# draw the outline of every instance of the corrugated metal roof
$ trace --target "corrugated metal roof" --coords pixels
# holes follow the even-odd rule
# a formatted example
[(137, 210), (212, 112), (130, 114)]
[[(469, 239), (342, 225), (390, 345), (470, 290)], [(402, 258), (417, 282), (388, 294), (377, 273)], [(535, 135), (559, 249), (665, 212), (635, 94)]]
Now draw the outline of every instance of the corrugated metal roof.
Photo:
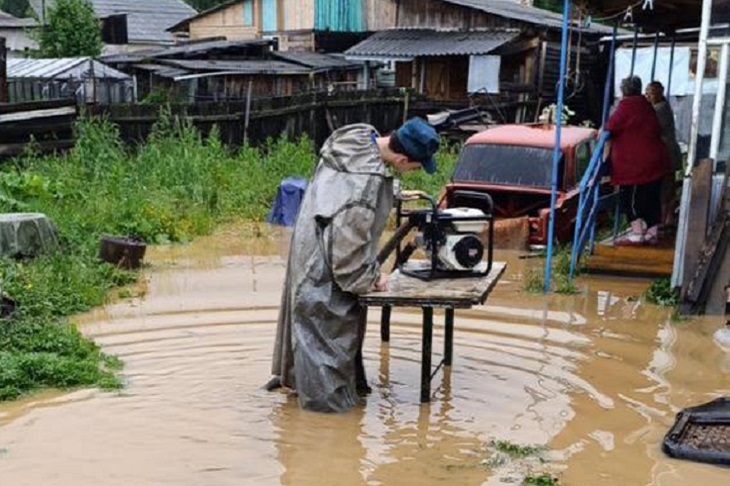
[(362, 63), (345, 59), (344, 57), (327, 54), (308, 52), (295, 52), (288, 51), (284, 52), (273, 52), (272, 54), (275, 58), (290, 62), (314, 69), (358, 69), (362, 68)]
[(389, 30), (378, 32), (345, 52), (347, 57), (409, 58), (427, 56), (476, 55), (486, 54), (517, 37), (520, 33), (515, 30), (496, 29), (479, 31), (445, 31), (422, 29), (402, 29), (398, 30)]
[[(562, 28), (562, 14), (560, 14), (535, 7), (521, 4), (516, 0), (441, 0), (447, 3), (480, 10), (491, 14), (532, 24), (554, 28)], [(591, 27), (582, 29), (586, 32), (598, 33), (603, 34), (612, 32), (612, 28), (598, 24), (593, 24)]]
[(170, 65), (192, 71), (215, 71), (238, 72), (245, 74), (264, 74), (287, 75), (306, 75), (312, 71), (308, 68), (290, 63), (279, 61), (253, 60), (228, 60), (224, 61), (218, 60), (170, 60), (161, 61), (166, 65)]
[(190, 71), (170, 66), (161, 65), (157, 64), (136, 64), (134, 67), (141, 70), (151, 71), (152, 72), (159, 76), (173, 79), (180, 76), (184, 76), (190, 74)]
[(38, 59), (21, 59), (11, 58), (7, 60), (8, 78), (57, 79), (79, 79), (91, 77), (91, 67), (93, 62), (94, 77), (98, 79), (130, 79), (129, 75), (113, 69), (97, 61), (93, 61), (87, 57), (74, 58)]
[(28, 18), (18, 18), (10, 14), (0, 10), (0, 28), (24, 28), (36, 26), (36, 22), (32, 19)]
[[(114, 15), (127, 14), (127, 22), (128, 38), (130, 43), (173, 43), (174, 39), (171, 33), (165, 31), (170, 27), (191, 16), (195, 15), (197, 11), (182, 0), (90, 0), (98, 18), (104, 18)], [(47, 8), (54, 4), (54, 0), (30, 0), (31, 6), (42, 20), (43, 2)]]
[(237, 51), (241, 51), (248, 47), (257, 46), (265, 46), (273, 43), (273, 40), (260, 40), (234, 41), (228, 41), (224, 40), (199, 42), (184, 44), (158, 49), (147, 49), (129, 53), (117, 54), (101, 57), (102, 61), (114, 64), (136, 63), (141, 62), (146, 59), (165, 58), (179, 58), (192, 57), (197, 55), (213, 53), (222, 53), (235, 55)]

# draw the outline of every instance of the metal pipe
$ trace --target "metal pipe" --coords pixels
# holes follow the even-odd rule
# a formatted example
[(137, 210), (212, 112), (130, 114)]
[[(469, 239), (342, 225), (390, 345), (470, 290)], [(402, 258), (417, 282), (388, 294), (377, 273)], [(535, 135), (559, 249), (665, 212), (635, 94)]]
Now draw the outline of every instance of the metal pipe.
[(634, 74), (635, 65), (637, 49), (638, 37), (638, 31), (635, 25), (634, 28), (634, 33), (632, 47), (632, 57), (631, 62), (630, 73), (629, 77), (633, 76)]
[(659, 42), (659, 32), (657, 31), (655, 35), (653, 50), (653, 56), (651, 73), (649, 82), (653, 82), (655, 79), (656, 67), (658, 50)]
[(724, 43), (721, 49), (718, 76), (719, 81), (714, 112), (711, 140), (710, 156), (714, 161), (714, 168), (717, 169), (717, 158), (722, 137), (723, 120), (725, 113), (723, 109), (725, 104), (726, 91), (728, 76), (728, 56), (730, 53), (730, 45)]
[(687, 232), (689, 213), (689, 204), (691, 200), (691, 186), (692, 172), (695, 166), (699, 128), (700, 112), (702, 96), (702, 88), (707, 57), (707, 46), (712, 8), (712, 0), (703, 0), (702, 7), (702, 16), (698, 46), (698, 57), (692, 115), (691, 132), (689, 141), (688, 160), (683, 185), (683, 189), (680, 207), (680, 213), (675, 251), (674, 265), (671, 283), (674, 288), (681, 287), (684, 275), (684, 265), (687, 237)]
[(672, 79), (674, 63), (676, 42), (676, 35), (672, 36), (670, 53), (669, 70), (667, 84), (665, 94), (668, 101), (670, 99), (671, 93)]
[(609, 115), (610, 100), (612, 91), (612, 87), (615, 67), (615, 54), (617, 35), (617, 24), (614, 24), (610, 49), (610, 58), (604, 93), (604, 102), (602, 116), (602, 121), (601, 126), (605, 125)]
[(562, 117), (564, 106), (564, 93), (568, 53), (568, 38), (569, 22), (571, 14), (571, 4), (570, 0), (564, 0), (562, 34), (561, 52), (560, 75), (558, 93), (558, 100), (556, 118), (556, 140), (553, 154), (552, 183), (550, 215), (548, 234), (548, 243), (545, 273), (545, 292), (549, 293), (551, 289), (553, 253), (555, 226), (555, 217), (559, 175), (559, 166), (562, 150)]

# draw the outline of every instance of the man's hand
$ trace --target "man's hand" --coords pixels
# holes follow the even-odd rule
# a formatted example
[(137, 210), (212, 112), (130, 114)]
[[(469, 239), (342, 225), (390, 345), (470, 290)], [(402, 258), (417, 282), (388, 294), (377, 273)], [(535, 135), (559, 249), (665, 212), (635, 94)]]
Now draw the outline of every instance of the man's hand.
[(375, 285), (374, 290), (377, 292), (387, 292), (389, 289), (389, 276), (387, 275), (381, 275)]
[(421, 196), (428, 197), (428, 194), (426, 192), (418, 190), (402, 190), (400, 193), (400, 199), (405, 201), (416, 200)]

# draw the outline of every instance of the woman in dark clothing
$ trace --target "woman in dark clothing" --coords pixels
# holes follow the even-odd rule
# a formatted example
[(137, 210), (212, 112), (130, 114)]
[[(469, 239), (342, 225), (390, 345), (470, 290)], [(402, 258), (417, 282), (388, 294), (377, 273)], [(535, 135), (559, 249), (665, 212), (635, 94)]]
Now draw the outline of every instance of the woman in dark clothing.
[(613, 184), (620, 187), (622, 209), (632, 227), (626, 236), (616, 241), (616, 244), (655, 244), (658, 236), (658, 226), (661, 222), (662, 213), (661, 198), (662, 180), (671, 169), (667, 149), (661, 138), (661, 128), (654, 109), (649, 101), (643, 96), (641, 78), (634, 76), (622, 80), (621, 87), (623, 98), (603, 129), (611, 133), (611, 148), (612, 180)]

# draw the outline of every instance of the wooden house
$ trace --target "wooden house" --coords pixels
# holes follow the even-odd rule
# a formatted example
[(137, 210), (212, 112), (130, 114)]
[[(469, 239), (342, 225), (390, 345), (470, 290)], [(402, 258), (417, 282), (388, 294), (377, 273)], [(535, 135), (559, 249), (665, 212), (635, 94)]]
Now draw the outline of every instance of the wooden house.
[[(376, 33), (346, 52), (348, 59), (367, 61), (387, 62), (395, 72), (395, 86), (412, 89), (443, 106), (461, 107), (477, 101), (492, 105), (498, 121), (532, 121), (543, 107), (553, 102), (559, 73), (561, 15), (509, 0), (400, 0), (396, 5), (393, 28)], [(570, 70), (577, 81), (570, 105), (582, 119), (595, 119), (600, 112), (600, 97), (590, 95), (596, 90), (593, 75), (598, 83), (603, 81), (604, 69), (594, 69), (596, 57), (591, 55), (589, 43), (597, 44), (599, 37), (611, 31), (606, 26), (574, 27), (572, 56)]]
[(394, 0), (231, 0), (187, 19), (173, 26), (169, 30), (176, 35), (195, 40), (218, 36), (223, 36), (230, 40), (237, 40), (261, 38), (272, 38), (277, 40), (280, 50), (341, 52), (364, 38), (366, 32), (394, 27), (398, 1)]

